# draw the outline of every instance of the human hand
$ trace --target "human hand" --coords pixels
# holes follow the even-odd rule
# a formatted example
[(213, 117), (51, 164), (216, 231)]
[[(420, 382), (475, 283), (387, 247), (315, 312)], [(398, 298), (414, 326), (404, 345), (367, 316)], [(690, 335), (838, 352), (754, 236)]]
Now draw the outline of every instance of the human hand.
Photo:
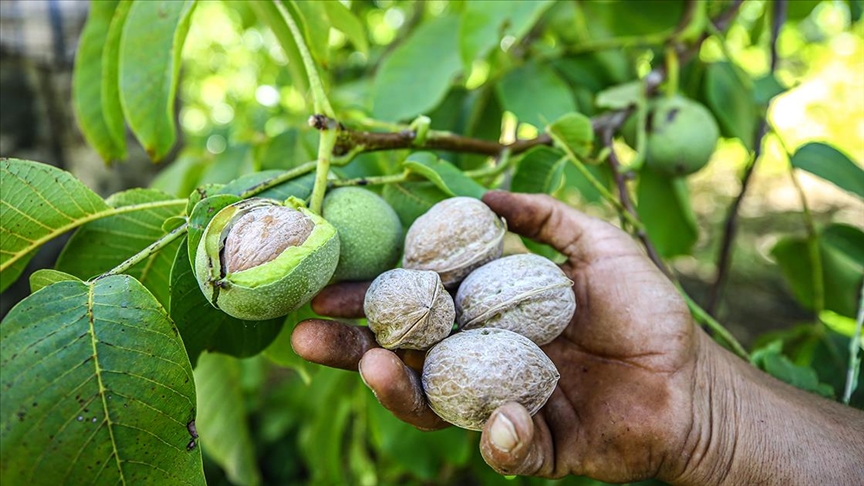
[[(572, 321), (559, 338), (542, 347), (562, 375), (548, 403), (532, 418), (519, 404), (509, 403), (495, 411), (482, 432), (480, 451), (488, 464), (500, 473), (556, 477), (574, 473), (616, 483), (654, 477), (675, 484), (856, 484), (864, 474), (864, 414), (777, 381), (719, 347), (694, 325), (687, 308), (673, 286), (652, 264), (628, 235), (608, 224), (585, 215), (548, 196), (488, 192), (483, 201), (508, 221), (510, 230), (550, 245), (568, 257), (562, 268), (573, 281), (578, 308)], [(335, 367), (357, 370), (385, 408), (402, 420), (424, 430), (448, 425), (427, 407), (418, 374), (422, 367), (422, 352), (392, 352), (378, 347), (369, 329), (320, 319), (301, 322), (292, 335), (293, 349), (307, 360)], [(363, 300), (368, 283), (345, 283), (327, 288), (312, 301), (317, 313), (334, 317), (361, 317)]]
[[(557, 477), (573, 473), (615, 482), (674, 475), (693, 419), (693, 383), (701, 332), (693, 326), (688, 309), (672, 284), (657, 270), (628, 235), (609, 224), (587, 216), (547, 196), (523, 195), (495, 191), (487, 194), (483, 201), (506, 220), (510, 230), (554, 247), (568, 258), (561, 268), (573, 280), (578, 310), (563, 334), (543, 348), (562, 374), (556, 390), (543, 408), (532, 419), (521, 405), (507, 404), (495, 412), (483, 431), (480, 448), (488, 464), (501, 473)], [(359, 371), (381, 403), (400, 419), (426, 430), (446, 425), (425, 403), (417, 371), (422, 367), (422, 354), (413, 352), (397, 354), (377, 347), (368, 328), (348, 326), (330, 321), (310, 320), (297, 325), (291, 340), (297, 354), (313, 362)], [(337, 317), (362, 316), (362, 301), (368, 284), (338, 284), (323, 291), (312, 303), (319, 314)]]

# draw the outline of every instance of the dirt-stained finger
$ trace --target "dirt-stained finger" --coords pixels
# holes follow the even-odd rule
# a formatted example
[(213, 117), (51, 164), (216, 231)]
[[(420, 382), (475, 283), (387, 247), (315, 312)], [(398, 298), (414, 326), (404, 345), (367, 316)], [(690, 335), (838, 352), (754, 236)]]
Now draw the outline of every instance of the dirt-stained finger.
[(358, 364), (363, 355), (369, 350), (377, 346), (372, 332), (366, 327), (354, 326), (333, 321), (317, 319), (310, 319), (299, 323), (295, 328), (291, 337), (291, 343), (295, 352), (304, 359), (327, 366), (354, 371), (358, 371)]
[(312, 310), (319, 315), (336, 318), (364, 318), (363, 304), (366, 292), (372, 282), (341, 282), (326, 287), (319, 292), (311, 301)]
[(366, 353), (360, 362), (359, 369), (364, 382), (369, 386), (381, 404), (399, 419), (416, 427), (423, 430), (434, 430), (450, 425), (435, 414), (428, 406), (423, 392), (418, 373), (404, 364), (395, 353), (381, 348), (375, 348)]

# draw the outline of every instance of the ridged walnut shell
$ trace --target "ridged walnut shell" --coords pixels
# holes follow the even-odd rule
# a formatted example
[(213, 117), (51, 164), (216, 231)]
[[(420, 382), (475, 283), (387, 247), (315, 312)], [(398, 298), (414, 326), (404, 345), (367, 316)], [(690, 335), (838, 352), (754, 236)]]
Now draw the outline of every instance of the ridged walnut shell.
[(200, 289), (213, 306), (236, 318), (246, 320), (264, 320), (286, 315), (306, 303), (327, 284), (334, 272), (339, 258), (339, 239), (335, 228), (320, 217), (294, 202), (287, 206), (273, 199), (251, 198), (230, 205), (217, 212), (207, 225), (196, 251), (195, 272)]
[(442, 284), (439, 275), (433, 271), (394, 269), (383, 273), (374, 280), (365, 295), (364, 308), (369, 327), (375, 334), (377, 342), (384, 348), (425, 350), (445, 338), (453, 329), (455, 314), (453, 300)]
[(456, 333), (434, 346), (427, 352), (422, 374), (422, 384), (429, 404), (433, 411), (448, 422), (468, 430), (480, 430), (496, 408), (510, 401), (520, 403), (533, 415), (546, 403), (554, 390), (560, 375), (554, 364), (538, 346), (525, 337), (510, 331), (499, 329), (476, 329)]
[(446, 288), (453, 289), (474, 269), (501, 256), (503, 249), (503, 241), (506, 230), (504, 222), (487, 206), (480, 200), (467, 197), (455, 197), (438, 202), (413, 223), (406, 234), (403, 261), (403, 268), (429, 270), (437, 272)]
[(490, 328), (506, 329), (519, 333), (539, 345), (547, 344), (557, 337), (571, 321), (576, 309), (575, 295), (572, 289), (572, 282), (555, 263), (541, 256), (533, 254), (517, 254), (495, 260), (475, 270), (463, 282), (456, 295), (455, 302), (459, 329)]

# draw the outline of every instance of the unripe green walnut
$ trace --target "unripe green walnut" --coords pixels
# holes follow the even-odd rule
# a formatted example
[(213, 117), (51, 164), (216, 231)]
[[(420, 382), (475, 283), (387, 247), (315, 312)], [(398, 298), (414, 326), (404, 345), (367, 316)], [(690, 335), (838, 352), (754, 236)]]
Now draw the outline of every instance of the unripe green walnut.
[[(648, 167), (671, 176), (686, 176), (703, 168), (710, 160), (719, 139), (719, 128), (710, 111), (698, 102), (681, 96), (675, 96), (671, 98), (663, 97), (658, 99), (653, 103), (648, 117), (645, 162)], [(635, 125), (629, 120), (623, 131), (626, 141), (635, 147)]]
[(475, 270), (461, 284), (455, 298), (457, 319), (460, 329), (487, 328), (507, 329), (523, 335), (538, 345), (547, 344), (557, 337), (571, 321), (576, 309), (575, 295), (572, 289), (572, 282), (556, 264), (544, 257), (533, 254), (517, 254), (495, 260)]
[(383, 273), (374, 280), (365, 295), (364, 310), (370, 329), (374, 332), (377, 342), (386, 349), (408, 349), (425, 350), (445, 338), (453, 328), (455, 317), (455, 311), (452, 298), (443, 286), (437, 273), (430, 271), (401, 269), (397, 268)]
[(196, 252), (195, 266), (199, 287), (213, 306), (238, 319), (251, 320), (264, 320), (286, 315), (309, 301), (331, 278), (339, 259), (339, 241), (335, 228), (320, 217), (298, 204), (286, 206), (275, 200), (252, 198), (229, 205), (218, 212), (207, 225)]
[(496, 408), (510, 401), (520, 403), (533, 415), (546, 403), (554, 390), (560, 376), (554, 364), (538, 346), (525, 337), (511, 331), (500, 329), (475, 329), (456, 333), (437, 344), (427, 352), (422, 373), (422, 383), (429, 405), (435, 413), (450, 423), (466, 429), (480, 430)]
[(402, 225), (395, 211), (383, 198), (368, 190), (356, 187), (345, 187), (329, 191), (323, 202), (322, 216), (338, 230), (340, 244), (340, 257), (333, 279), (337, 281), (370, 280), (397, 264), (402, 251), (403, 235)]
[(446, 289), (454, 289), (473, 270), (490, 261), (500, 257), (503, 251), (503, 241), (506, 230), (504, 222), (487, 206), (480, 200), (467, 197), (455, 197), (441, 201), (433, 206), (413, 223), (406, 234), (403, 261), (403, 268), (430, 270), (438, 272)]

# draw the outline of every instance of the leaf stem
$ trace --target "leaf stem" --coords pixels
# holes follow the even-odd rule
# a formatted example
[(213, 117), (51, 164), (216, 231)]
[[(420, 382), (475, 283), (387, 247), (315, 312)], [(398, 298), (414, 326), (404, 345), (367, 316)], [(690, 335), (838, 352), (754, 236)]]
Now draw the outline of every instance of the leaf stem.
[(310, 161), (300, 165), (283, 173), (261, 182), (247, 189), (238, 195), (239, 198), (245, 199), (256, 195), (278, 185), (310, 172), (316, 168), (317, 161)]
[(321, 131), (319, 136), (318, 159), (317, 159), (315, 180), (309, 207), (311, 211), (320, 215), (327, 186), (327, 182), (332, 154), (338, 135), (336, 129), (327, 129)]
[(748, 361), (750, 360), (750, 356), (741, 344), (730, 332), (703, 309), (683, 290), (680, 285), (677, 285), (680, 293), (683, 297), (695, 320), (708, 327), (716, 335), (720, 336), (734, 353), (740, 357)]
[(374, 185), (380, 185), (394, 183), (398, 183), (406, 181), (410, 175), (410, 171), (406, 170), (404, 172), (397, 174), (379, 176), (363, 177), (351, 179), (345, 179), (329, 181), (329, 186), (332, 187), (359, 186)]
[(142, 250), (112, 269), (92, 279), (97, 280), (109, 276), (124, 273), (134, 266), (167, 246), (187, 232), (188, 227), (188, 223), (184, 223), (166, 234)]

